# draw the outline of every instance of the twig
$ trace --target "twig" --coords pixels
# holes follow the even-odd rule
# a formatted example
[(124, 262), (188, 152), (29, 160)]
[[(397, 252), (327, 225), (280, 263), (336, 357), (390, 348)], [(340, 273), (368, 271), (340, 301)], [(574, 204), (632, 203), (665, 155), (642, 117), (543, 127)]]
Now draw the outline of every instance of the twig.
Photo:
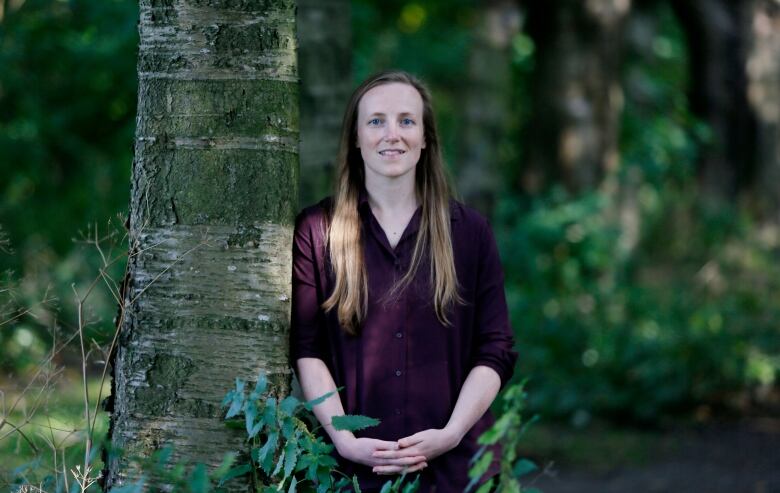
[[(35, 445), (26, 435), (21, 429), (9, 421), (5, 420), (5, 424), (7, 424), (22, 436), (25, 440), (30, 446), (36, 454), (39, 452), (37, 447)], [(28, 422), (27, 420), (22, 426)]]
[(89, 427), (90, 420), (89, 399), (86, 372), (87, 359), (85, 354), (83, 332), (83, 306), (84, 300), (80, 298), (74, 283), (71, 286), (78, 301), (78, 329), (82, 361), (82, 374), (85, 410), (85, 419), (88, 427), (86, 441), (84, 464), (86, 474), (88, 471), (88, 462), (90, 453), (92, 436)]

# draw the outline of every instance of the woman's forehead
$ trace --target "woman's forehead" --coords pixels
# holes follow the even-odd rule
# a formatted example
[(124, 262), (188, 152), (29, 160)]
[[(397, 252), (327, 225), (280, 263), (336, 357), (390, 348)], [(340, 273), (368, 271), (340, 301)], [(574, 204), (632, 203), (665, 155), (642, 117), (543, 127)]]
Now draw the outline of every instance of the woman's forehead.
[(403, 113), (407, 113), (419, 115), (423, 110), (423, 103), (421, 95), (413, 86), (403, 83), (389, 83), (374, 87), (365, 93), (360, 100), (358, 107), (358, 111), (360, 115), (367, 115), (377, 113), (390, 114)]

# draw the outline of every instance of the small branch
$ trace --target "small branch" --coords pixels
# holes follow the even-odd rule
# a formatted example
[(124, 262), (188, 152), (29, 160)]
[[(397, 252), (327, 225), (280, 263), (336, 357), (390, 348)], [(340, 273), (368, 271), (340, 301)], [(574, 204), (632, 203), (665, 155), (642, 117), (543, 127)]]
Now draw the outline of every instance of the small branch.
[[(4, 424), (7, 424), (17, 432), (21, 435), (34, 451), (36, 455), (39, 453), (38, 449), (35, 445), (26, 435), (21, 429), (21, 428), (16, 426), (11, 422), (6, 420)], [(30, 421), (26, 421), (22, 426), (23, 426)]]
[(88, 427), (87, 433), (84, 462), (85, 473), (89, 472), (88, 465), (92, 438), (89, 426), (90, 421), (89, 402), (88, 389), (86, 371), (87, 360), (85, 352), (83, 333), (83, 305), (84, 301), (80, 298), (74, 284), (71, 286), (78, 301), (78, 330), (82, 361), (82, 374), (84, 398), (84, 404), (85, 420)]

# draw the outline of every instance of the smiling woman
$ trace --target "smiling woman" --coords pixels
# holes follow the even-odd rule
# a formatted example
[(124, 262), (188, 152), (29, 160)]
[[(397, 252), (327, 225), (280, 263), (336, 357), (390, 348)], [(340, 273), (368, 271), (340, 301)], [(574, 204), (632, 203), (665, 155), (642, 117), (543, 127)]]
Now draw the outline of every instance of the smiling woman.
[[(468, 483), (468, 460), (478, 451), (477, 437), (494, 422), (488, 408), (502, 385), (511, 377), (516, 359), (503, 290), (503, 275), (492, 231), (482, 215), (450, 198), (429, 92), (415, 77), (399, 71), (374, 75), (355, 90), (344, 115), (338, 159), (336, 195), (302, 211), (297, 218), (294, 241), (291, 359), (307, 400), (340, 388), (339, 392), (313, 409), (335, 446), (344, 472), (357, 475), (362, 491), (378, 491), (387, 475), (421, 471), (421, 492), (462, 492)], [(330, 421), (346, 412), (380, 418), (381, 425), (355, 434), (334, 429)], [(485, 480), (498, 472), (498, 447)]]
[(420, 93), (412, 86), (400, 83), (389, 83), (372, 88), (361, 98), (358, 111), (357, 142), (365, 166), (366, 180), (381, 184), (387, 178), (399, 178), (404, 176), (413, 183), (415, 168), (425, 145), (424, 129), (422, 124), (423, 102)]

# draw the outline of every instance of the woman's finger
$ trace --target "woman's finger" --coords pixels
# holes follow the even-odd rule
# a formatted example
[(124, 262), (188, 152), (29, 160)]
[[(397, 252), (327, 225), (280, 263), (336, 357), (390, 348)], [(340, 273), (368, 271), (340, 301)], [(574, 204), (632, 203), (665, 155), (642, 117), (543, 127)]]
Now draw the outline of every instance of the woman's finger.
[(423, 441), (423, 438), (417, 434), (407, 437), (401, 439), (397, 442), (400, 448), (408, 447), (414, 445)]
[(376, 439), (371, 442), (374, 447), (378, 450), (397, 450), (400, 448), (398, 442), (394, 441), (385, 441)]
[(394, 450), (386, 450), (388, 451), (377, 450), (372, 453), (372, 457), (384, 459), (396, 459), (406, 457), (412, 457), (421, 455), (419, 450), (415, 448), (406, 448), (408, 449)]
[(415, 472), (423, 469), (427, 466), (427, 462), (422, 462), (414, 466), (407, 468), (406, 472), (409, 473)]
[(379, 465), (391, 465), (408, 466), (415, 465), (426, 460), (424, 456), (417, 455), (415, 456), (386, 459), (376, 459)]
[(389, 465), (381, 466), (375, 466), (372, 471), (377, 474), (399, 474), (405, 471), (407, 474), (418, 471), (426, 467), (427, 467), (427, 462), (422, 462), (410, 467), (404, 466)]

